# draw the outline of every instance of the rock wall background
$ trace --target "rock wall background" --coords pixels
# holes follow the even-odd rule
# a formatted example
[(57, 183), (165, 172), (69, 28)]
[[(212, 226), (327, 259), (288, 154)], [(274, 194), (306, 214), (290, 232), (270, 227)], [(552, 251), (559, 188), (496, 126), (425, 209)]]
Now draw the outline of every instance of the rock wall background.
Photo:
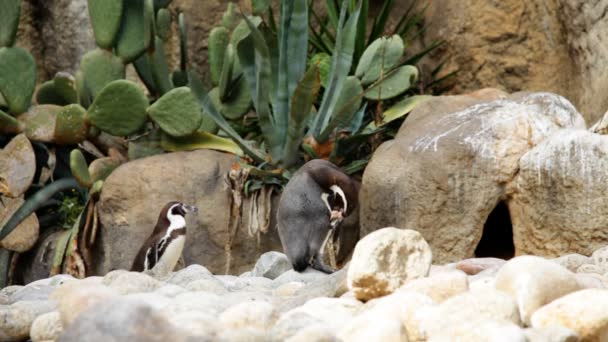
[[(460, 70), (448, 93), (456, 94), (487, 87), (497, 88), (510, 92), (525, 90), (554, 92), (566, 97), (582, 112), (588, 124), (597, 120), (608, 108), (608, 36), (608, 0), (508, 0), (502, 1), (480, 0), (430, 0), (426, 20), (430, 27), (417, 45), (424, 46), (437, 39), (444, 39), (448, 42), (424, 62), (428, 71), (446, 59), (446, 72)], [(81, 55), (94, 46), (85, 0), (23, 0), (23, 12), (18, 44), (31, 50), (38, 61), (40, 80), (46, 80), (60, 70), (75, 70)], [(228, 1), (224, 0), (174, 0), (170, 8), (175, 12), (182, 11), (186, 13), (189, 26), (189, 56), (194, 68), (206, 78), (207, 74), (207, 34), (219, 21)], [(246, 12), (250, 10), (250, 0), (233, 1)], [(397, 0), (397, 8), (404, 9), (414, 0)], [(382, 6), (382, 0), (371, 0), (372, 11)], [(402, 11), (395, 11), (392, 21), (396, 22)], [(177, 45), (174, 46), (173, 61), (177, 56)]]

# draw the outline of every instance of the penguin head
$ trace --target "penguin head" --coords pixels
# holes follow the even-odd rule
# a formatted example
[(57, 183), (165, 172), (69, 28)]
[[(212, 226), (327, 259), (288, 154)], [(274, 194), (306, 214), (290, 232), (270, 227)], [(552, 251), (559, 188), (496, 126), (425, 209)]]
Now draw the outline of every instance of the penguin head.
[(167, 214), (167, 217), (176, 216), (180, 216), (185, 217), (186, 214), (190, 212), (198, 212), (198, 208), (194, 206), (175, 201), (171, 201), (173, 202), (170, 202), (165, 206)]

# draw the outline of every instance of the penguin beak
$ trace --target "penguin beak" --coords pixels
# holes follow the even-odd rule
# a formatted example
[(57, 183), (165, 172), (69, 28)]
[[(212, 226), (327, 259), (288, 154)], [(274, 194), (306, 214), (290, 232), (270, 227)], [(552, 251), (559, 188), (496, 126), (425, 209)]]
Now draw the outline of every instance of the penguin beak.
[(198, 212), (198, 208), (194, 206), (185, 204), (182, 207), (186, 213), (191, 212)]

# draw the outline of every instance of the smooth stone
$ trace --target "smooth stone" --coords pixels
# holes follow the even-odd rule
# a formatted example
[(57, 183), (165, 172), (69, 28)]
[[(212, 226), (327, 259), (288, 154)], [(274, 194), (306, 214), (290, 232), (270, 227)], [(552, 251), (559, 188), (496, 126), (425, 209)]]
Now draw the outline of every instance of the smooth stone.
[(509, 294), (514, 298), (518, 305), (520, 317), (525, 324), (530, 324), (530, 318), (535, 311), (544, 305), (562, 296), (581, 288), (573, 272), (555, 263), (540, 257), (534, 256), (519, 256), (508, 261), (501, 269), (496, 277), (496, 288)]
[(110, 284), (109, 287), (117, 289), (119, 293), (124, 294), (136, 293), (143, 292), (151, 292), (155, 290), (163, 285), (159, 280), (155, 279), (149, 275), (143, 273), (137, 272), (129, 272), (117, 276)]
[(219, 321), (216, 315), (202, 311), (183, 311), (181, 312), (168, 314), (168, 313), (163, 312), (163, 314), (172, 325), (176, 327), (185, 334), (189, 334), (193, 341), (215, 341), (217, 336), (220, 332), (219, 327)]
[(589, 273), (602, 274), (606, 271), (600, 266), (595, 264), (583, 264), (577, 268), (576, 273)]
[(185, 340), (186, 335), (178, 330), (159, 312), (155, 310), (149, 305), (138, 300), (123, 298), (115, 298), (91, 307), (76, 318), (73, 323), (66, 327), (58, 341), (65, 342), (110, 341), (150, 342), (173, 341)]
[(485, 320), (506, 321), (510, 322), (515, 325), (520, 325), (520, 319), (516, 303), (510, 295), (504, 292), (496, 290), (487, 290), (474, 293), (467, 292), (448, 299), (433, 309), (421, 323), (421, 328), (428, 338), (444, 336), (445, 332), (451, 329), (457, 329), (473, 322), (480, 322)]
[(591, 258), (577, 253), (570, 254), (564, 255), (554, 259), (549, 259), (552, 261), (564, 267), (573, 272), (576, 272), (579, 267), (584, 264), (589, 264), (593, 262)]
[(393, 310), (382, 310), (386, 307), (377, 306), (375, 309), (369, 310), (355, 317), (342, 328), (337, 335), (342, 341), (357, 342), (382, 341), (385, 342), (407, 342), (408, 340), (406, 329), (402, 323), (399, 316), (395, 315)]
[(340, 298), (330, 298), (322, 297), (309, 300), (303, 305), (287, 312), (280, 317), (280, 320), (289, 319), (289, 317), (302, 313), (307, 314), (322, 321), (334, 331), (338, 331), (343, 326), (351, 320), (358, 312), (362, 308), (363, 304), (357, 300)]
[(270, 251), (265, 253), (261, 255), (251, 272), (251, 276), (265, 277), (269, 279), (274, 279), (293, 268), (292, 267), (291, 263), (285, 254), (278, 252), (274, 251)]
[(172, 284), (165, 284), (154, 291), (153, 292), (166, 297), (173, 298), (183, 293), (188, 292), (189, 291), (180, 286)]
[(188, 292), (178, 295), (173, 299), (171, 304), (165, 307), (164, 311), (169, 315), (185, 312), (197, 311), (206, 313), (216, 317), (228, 306), (224, 298), (214, 293), (197, 291), (198, 292)]
[(427, 276), (432, 262), (432, 253), (430, 247), (418, 231), (388, 227), (372, 232), (359, 241), (355, 247), (348, 272), (347, 280), (349, 289), (353, 290), (358, 299), (367, 300), (390, 294), (402, 285), (413, 279)]
[(605, 273), (608, 269), (608, 246), (603, 247), (596, 250), (592, 253), (591, 258), (595, 264), (604, 270), (605, 271), (601, 273)]
[(320, 271), (310, 268), (308, 268), (302, 272), (298, 272), (293, 269), (283, 273), (272, 281), (273, 286), (276, 287), (280, 286), (286, 283), (295, 281), (304, 283), (306, 284), (324, 279), (328, 277), (328, 275)]
[[(269, 332), (264, 331), (259, 329), (251, 328), (242, 328), (244, 329), (230, 330), (223, 330), (219, 331), (218, 339), (217, 340), (221, 342), (266, 342), (270, 340)], [(199, 342), (199, 340), (195, 341)]]
[(37, 317), (48, 312), (56, 310), (56, 302), (51, 300), (34, 300), (32, 301), (22, 301), (6, 306), (0, 306), (0, 341), (21, 341), (28, 338), (32, 324)]
[(115, 298), (119, 296), (119, 292), (115, 289), (103, 285), (93, 284), (81, 284), (77, 282), (70, 282), (58, 287), (50, 296), (51, 299), (57, 300), (63, 326), (67, 327), (83, 312), (87, 310), (88, 308)]
[(468, 280), (465, 272), (457, 270), (449, 272), (444, 272), (428, 277), (415, 279), (398, 288), (397, 291), (412, 292), (418, 292), (427, 295), (435, 301), (435, 302), (440, 303), (449, 298), (464, 292), (468, 291)]
[(31, 284), (24, 287), (12, 294), (9, 298), (9, 303), (15, 303), (21, 301), (41, 300), (45, 300), (49, 299), (50, 294), (55, 290), (56, 286), (46, 285), (31, 285)]
[(296, 312), (292, 314), (281, 316), (270, 331), (271, 341), (286, 341), (287, 339), (300, 333), (306, 329), (326, 329), (331, 332), (332, 330), (328, 325), (328, 324), (321, 319), (304, 312)]
[(555, 325), (542, 328), (530, 328), (524, 329), (524, 333), (526, 336), (529, 342), (578, 342), (580, 339), (577, 333), (563, 326), (559, 325)]
[(47, 341), (48, 340), (53, 341), (57, 339), (63, 330), (60, 314), (58, 311), (52, 311), (47, 313), (40, 315), (34, 320), (30, 329), (30, 337), (33, 342)]
[(437, 305), (429, 296), (416, 292), (406, 292), (398, 291), (393, 294), (368, 301), (365, 305), (364, 312), (368, 311), (390, 313), (391, 317), (398, 317), (405, 328), (409, 341), (426, 341), (426, 334), (423, 330), (421, 325), (427, 314), (431, 313)]
[(220, 295), (227, 293), (229, 291), (226, 287), (223, 282), (213, 277), (206, 278), (195, 280), (185, 285), (184, 288), (189, 291), (201, 291), (214, 293)]
[(133, 293), (126, 295), (121, 298), (123, 298), (131, 300), (135, 300), (139, 302), (144, 303), (150, 306), (156, 310), (161, 310), (171, 304), (171, 299), (154, 292), (146, 292), (144, 293)]
[(606, 288), (606, 285), (608, 282), (605, 276), (595, 273), (577, 273), (575, 276), (579, 284), (581, 289), (595, 288), (602, 289)]
[(273, 305), (267, 302), (257, 301), (254, 306), (248, 302), (239, 303), (227, 309), (218, 317), (223, 330), (236, 330), (246, 328), (250, 328), (259, 329), (263, 331), (269, 330), (278, 318), (277, 313)]
[(481, 341), (494, 342), (528, 342), (527, 338), (523, 329), (513, 322), (506, 320), (496, 320), (484, 319), (477, 321), (460, 322), (461, 324), (447, 326), (444, 330), (435, 332), (428, 340), (428, 342), (438, 342), (442, 341), (459, 342)]
[[(245, 277), (245, 278), (229, 276), (218, 276), (224, 285), (231, 291), (235, 291), (244, 289), (249, 287), (254, 288), (260, 288), (271, 289), (273, 285), (272, 280), (264, 277), (253, 276)], [(221, 277), (231, 277), (228, 279)]]
[(495, 277), (491, 276), (481, 275), (476, 275), (474, 276), (469, 276), (468, 282), (470, 291), (473, 292), (481, 291), (489, 289), (496, 289), (496, 281)]
[(175, 272), (170, 275), (166, 281), (168, 283), (178, 285), (184, 287), (191, 282), (200, 279), (207, 278), (213, 275), (208, 269), (201, 265), (197, 264), (193, 264), (179, 271)]
[(321, 325), (313, 325), (304, 328), (299, 331), (294, 335), (285, 340), (285, 342), (341, 342), (335, 335), (328, 327)]
[(495, 268), (499, 268), (503, 266), (506, 261), (503, 259), (489, 257), (485, 258), (474, 258), (466, 259), (456, 263), (456, 269), (460, 270), (464, 272), (468, 275), (474, 275), (479, 273), (487, 269)]
[(122, 269), (118, 269), (109, 272), (103, 276), (103, 281), (101, 282), (105, 285), (110, 285), (115, 279), (124, 274), (130, 273), (129, 272), (129, 271)]
[(273, 294), (275, 296), (285, 297), (294, 295), (298, 290), (305, 286), (305, 284), (301, 282), (293, 281), (295, 282), (289, 282), (279, 286), (278, 287), (274, 289)]
[(608, 290), (604, 289), (585, 289), (568, 294), (555, 300), (539, 309), (533, 314), (531, 319), (532, 327), (537, 328), (545, 328), (556, 325), (561, 325), (572, 330), (578, 334), (582, 341), (605, 341), (608, 337)]

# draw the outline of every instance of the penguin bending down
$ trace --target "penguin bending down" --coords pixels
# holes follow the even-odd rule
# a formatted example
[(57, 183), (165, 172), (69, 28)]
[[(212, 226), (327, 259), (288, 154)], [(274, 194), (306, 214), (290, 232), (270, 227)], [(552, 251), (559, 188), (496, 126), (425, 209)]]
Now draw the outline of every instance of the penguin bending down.
[(197, 212), (198, 208), (178, 202), (173, 201), (166, 204), (159, 215), (155, 228), (151, 234), (141, 247), (132, 265), (131, 271), (141, 272), (150, 271), (156, 275), (165, 275), (173, 271), (181, 255), (184, 246), (186, 234), (186, 226), (185, 215), (189, 212)]
[(296, 271), (301, 272), (309, 266), (326, 273), (331, 273), (335, 271), (324, 263), (324, 249), (329, 239), (338, 243), (340, 250), (337, 259), (345, 259), (352, 250), (359, 237), (358, 212), (358, 184), (331, 162), (319, 159), (315, 159), (304, 164), (292, 177), (286, 186), (280, 198), (277, 214), (278, 230), (283, 249)]

